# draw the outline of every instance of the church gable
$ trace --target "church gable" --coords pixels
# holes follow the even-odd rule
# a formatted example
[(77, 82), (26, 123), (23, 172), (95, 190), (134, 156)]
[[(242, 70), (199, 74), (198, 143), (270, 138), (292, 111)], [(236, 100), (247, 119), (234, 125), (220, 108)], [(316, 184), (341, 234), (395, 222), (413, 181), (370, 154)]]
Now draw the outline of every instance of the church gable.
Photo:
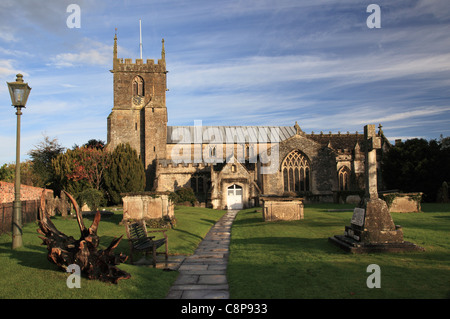
[(280, 142), (279, 147), (280, 168), (281, 168), (282, 162), (291, 151), (295, 150), (299, 150), (305, 154), (310, 160), (314, 159), (317, 155), (319, 151), (323, 146), (315, 141), (310, 139), (304, 135), (297, 134), (285, 140)]
[(232, 158), (228, 160), (224, 166), (222, 168), (219, 174), (222, 176), (228, 176), (232, 178), (249, 178), (250, 173), (249, 172), (246, 167), (245, 167), (240, 163), (237, 161), (236, 157), (232, 157)]

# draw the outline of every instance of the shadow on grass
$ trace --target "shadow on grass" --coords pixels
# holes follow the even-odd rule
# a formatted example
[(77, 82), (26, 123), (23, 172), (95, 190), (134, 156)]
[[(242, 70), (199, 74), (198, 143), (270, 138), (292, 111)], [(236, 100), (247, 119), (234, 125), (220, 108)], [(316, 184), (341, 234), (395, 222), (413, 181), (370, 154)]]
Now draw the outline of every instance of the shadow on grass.
[(273, 253), (278, 254), (280, 253), (285, 254), (301, 254), (320, 253), (345, 255), (346, 253), (328, 241), (328, 237), (320, 238), (310, 238), (288, 237), (258, 237), (243, 239), (232, 239), (232, 248), (239, 249), (239, 247), (249, 247), (253, 246), (257, 249), (261, 249), (269, 254)]
[(450, 203), (423, 203), (422, 202), (421, 207), (422, 212), (427, 213), (431, 212), (440, 213), (450, 213)]
[(387, 263), (380, 263), (381, 271), (381, 289), (369, 289), (367, 285), (368, 273), (366, 269), (371, 261), (362, 258), (357, 259), (350, 255), (348, 260), (344, 259), (335, 262), (315, 260), (292, 259), (282, 262), (276, 259), (270, 260), (266, 263), (255, 263), (250, 259), (240, 259), (229, 263), (228, 274), (228, 280), (230, 288), (230, 297), (240, 299), (254, 298), (261, 299), (288, 299), (319, 298), (369, 299), (418, 298), (447, 298), (450, 292), (444, 280), (447, 274), (447, 269), (430, 270), (427, 266), (408, 268), (403, 265)]
[(10, 244), (2, 243), (0, 246), (0, 255), (4, 255), (9, 257), (9, 258), (17, 260), (19, 265), (26, 267), (35, 269), (52, 270), (56, 270), (59, 268), (50, 262), (47, 258), (47, 249), (45, 246), (29, 245), (20, 249), (12, 250)]

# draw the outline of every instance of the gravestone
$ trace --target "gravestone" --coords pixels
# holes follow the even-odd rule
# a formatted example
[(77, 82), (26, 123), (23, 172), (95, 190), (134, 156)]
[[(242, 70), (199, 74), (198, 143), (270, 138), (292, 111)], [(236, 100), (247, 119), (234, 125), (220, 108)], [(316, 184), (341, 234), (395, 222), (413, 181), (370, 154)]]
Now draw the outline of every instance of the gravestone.
[(376, 150), (381, 148), (381, 138), (375, 134), (375, 125), (366, 125), (364, 129), (365, 147), (365, 191), (364, 206), (355, 208), (350, 225), (345, 227), (344, 235), (336, 235), (328, 239), (330, 241), (347, 251), (354, 253), (383, 252), (412, 251), (410, 250), (423, 250), (423, 248), (409, 242), (403, 241), (403, 232), (401, 226), (395, 225), (390, 214), (386, 202), (378, 197), (377, 182), (377, 171)]

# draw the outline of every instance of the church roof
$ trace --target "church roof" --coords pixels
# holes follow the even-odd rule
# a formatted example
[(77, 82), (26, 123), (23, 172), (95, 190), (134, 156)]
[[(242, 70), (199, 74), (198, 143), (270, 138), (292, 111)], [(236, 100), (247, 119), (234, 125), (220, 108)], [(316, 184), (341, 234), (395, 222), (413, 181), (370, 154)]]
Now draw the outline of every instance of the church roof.
[(167, 144), (186, 143), (256, 143), (279, 142), (284, 140), (296, 134), (296, 128), (289, 126), (167, 126)]
[(324, 146), (328, 146), (336, 150), (341, 149), (353, 150), (358, 142), (362, 150), (364, 147), (364, 134), (352, 134), (346, 133), (344, 134), (308, 134), (307, 137), (312, 140)]
[[(188, 144), (195, 143), (257, 143), (281, 142), (297, 134), (297, 128), (294, 126), (167, 126), (167, 143), (170, 144), (184, 143)], [(299, 129), (299, 134), (325, 147), (329, 147), (338, 150), (353, 150), (358, 143), (362, 151), (364, 148), (364, 135), (360, 133), (342, 133), (334, 134), (330, 133), (310, 134), (306, 134)]]

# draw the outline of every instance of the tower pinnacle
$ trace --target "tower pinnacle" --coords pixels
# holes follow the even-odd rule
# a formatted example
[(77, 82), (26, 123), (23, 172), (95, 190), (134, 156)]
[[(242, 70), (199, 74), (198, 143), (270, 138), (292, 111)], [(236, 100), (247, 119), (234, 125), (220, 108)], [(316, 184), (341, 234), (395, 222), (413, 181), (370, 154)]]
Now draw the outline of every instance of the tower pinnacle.
[(114, 44), (113, 51), (113, 68), (116, 64), (117, 58), (117, 28), (115, 28)]

